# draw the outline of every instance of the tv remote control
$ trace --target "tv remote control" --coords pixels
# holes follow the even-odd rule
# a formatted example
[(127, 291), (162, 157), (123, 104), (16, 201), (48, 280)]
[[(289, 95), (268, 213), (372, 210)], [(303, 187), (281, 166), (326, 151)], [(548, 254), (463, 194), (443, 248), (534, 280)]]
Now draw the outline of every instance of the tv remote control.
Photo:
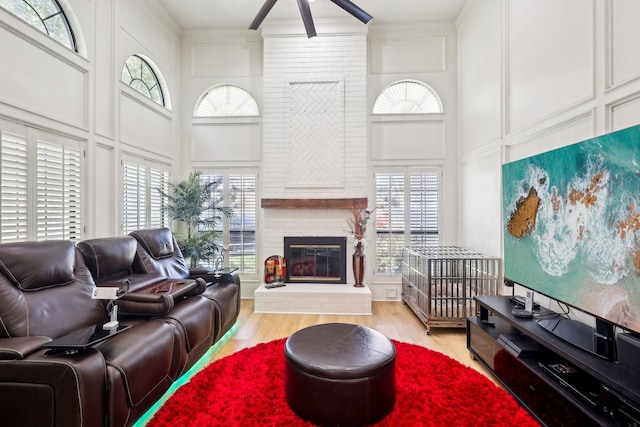
[(273, 288), (282, 287), (286, 286), (286, 284), (282, 283), (272, 283), (274, 284), (269, 284), (265, 285), (265, 288), (269, 289)]

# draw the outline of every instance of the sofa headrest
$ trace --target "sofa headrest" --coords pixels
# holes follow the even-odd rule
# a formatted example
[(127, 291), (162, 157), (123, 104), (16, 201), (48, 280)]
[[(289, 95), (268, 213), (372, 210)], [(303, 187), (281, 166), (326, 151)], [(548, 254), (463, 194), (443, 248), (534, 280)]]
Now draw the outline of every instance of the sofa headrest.
[(0, 244), (0, 270), (11, 282), (24, 291), (30, 291), (68, 284), (74, 280), (75, 258), (75, 248), (72, 241), (56, 240), (40, 241), (21, 242)]
[(122, 237), (99, 238), (86, 240), (78, 243), (78, 247), (84, 256), (87, 266), (95, 280), (97, 280), (112, 276), (129, 274), (134, 261), (137, 245), (136, 240), (129, 236), (120, 236)]
[(169, 228), (158, 228), (160, 229), (138, 230), (130, 233), (153, 258), (158, 259), (172, 256), (174, 254), (173, 235)]

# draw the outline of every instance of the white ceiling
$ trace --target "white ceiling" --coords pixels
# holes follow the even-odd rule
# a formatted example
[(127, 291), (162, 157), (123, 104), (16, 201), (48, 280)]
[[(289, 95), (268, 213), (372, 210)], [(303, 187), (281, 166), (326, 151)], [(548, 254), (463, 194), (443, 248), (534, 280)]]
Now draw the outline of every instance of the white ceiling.
[[(169, 13), (182, 29), (247, 29), (263, 4), (265, 0), (155, 0)], [(451, 21), (455, 19), (466, 0), (352, 0), (354, 4), (361, 8), (374, 17), (370, 24), (391, 24), (442, 21)], [(310, 4), (313, 18), (343, 18), (350, 15), (337, 5), (328, 0), (316, 0)], [(301, 18), (296, 0), (279, 0), (275, 5), (265, 20)]]

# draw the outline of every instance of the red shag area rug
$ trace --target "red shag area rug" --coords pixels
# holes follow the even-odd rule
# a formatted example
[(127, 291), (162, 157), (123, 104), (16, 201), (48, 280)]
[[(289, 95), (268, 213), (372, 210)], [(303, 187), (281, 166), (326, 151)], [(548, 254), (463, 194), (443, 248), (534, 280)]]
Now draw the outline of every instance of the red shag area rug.
[[(248, 348), (214, 362), (198, 373), (175, 393), (158, 411), (147, 425), (151, 427), (260, 426), (312, 426), (292, 412), (285, 400), (284, 379), (285, 363), (284, 348), (285, 338)], [(481, 374), (443, 354), (415, 345), (394, 341), (396, 348), (396, 404), (391, 413), (375, 425), (380, 426), (441, 426), (445, 427), (462, 426), (506, 426), (532, 427), (540, 425), (512, 397)]]

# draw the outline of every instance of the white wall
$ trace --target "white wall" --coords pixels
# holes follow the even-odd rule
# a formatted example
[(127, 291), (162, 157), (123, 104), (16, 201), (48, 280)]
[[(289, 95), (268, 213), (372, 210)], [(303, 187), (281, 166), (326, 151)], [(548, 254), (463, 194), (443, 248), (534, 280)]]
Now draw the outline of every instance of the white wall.
[(633, 0), (568, 0), (560, 2), (552, 0), (469, 0), (458, 20), (460, 153), (461, 201), (460, 229), (462, 245), (496, 256), (502, 256), (501, 164), (536, 154), (640, 123), (640, 58), (637, 54), (636, 41), (640, 35), (636, 21), (640, 13), (640, 3)]
[[(60, 1), (72, 21), (78, 25), (74, 30), (80, 45), (80, 53), (74, 53), (9, 13), (0, 8), (0, 49), (3, 59), (0, 63), (0, 78), (3, 82), (0, 98), (0, 118), (25, 124), (30, 127), (54, 132), (64, 137), (84, 141), (87, 148), (85, 198), (86, 228), (84, 238), (121, 234), (121, 180), (120, 157), (125, 151), (157, 160), (177, 168), (179, 164), (178, 128), (174, 117), (179, 108), (180, 90), (180, 33), (163, 11), (155, 9), (150, 1), (103, 0), (91, 2), (80, 0)], [(164, 79), (168, 93), (174, 104), (169, 108), (160, 107), (119, 82), (122, 67), (126, 58), (133, 54), (141, 54), (153, 61)]]

